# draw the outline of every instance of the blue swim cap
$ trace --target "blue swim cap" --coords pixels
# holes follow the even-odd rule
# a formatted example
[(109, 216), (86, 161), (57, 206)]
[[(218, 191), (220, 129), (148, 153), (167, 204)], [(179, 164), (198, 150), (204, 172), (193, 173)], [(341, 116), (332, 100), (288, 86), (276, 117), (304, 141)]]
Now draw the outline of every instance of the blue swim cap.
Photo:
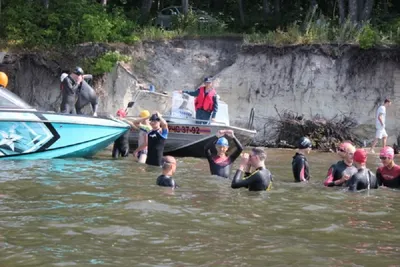
[(229, 144), (228, 140), (224, 137), (221, 137), (217, 140), (216, 145), (223, 146), (229, 146)]

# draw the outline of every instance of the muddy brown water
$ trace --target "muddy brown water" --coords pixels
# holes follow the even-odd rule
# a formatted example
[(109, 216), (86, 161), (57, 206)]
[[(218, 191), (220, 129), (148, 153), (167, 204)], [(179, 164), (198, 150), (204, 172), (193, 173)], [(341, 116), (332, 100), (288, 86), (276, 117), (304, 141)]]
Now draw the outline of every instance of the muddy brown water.
[[(272, 191), (257, 193), (249, 192), (244, 189), (234, 190), (230, 188), (230, 181), (209, 175), (207, 163), (205, 159), (179, 158), (175, 179), (182, 187), (174, 191), (154, 185), (159, 169), (133, 163), (132, 158), (117, 160), (109, 160), (109, 152), (104, 152), (91, 160), (80, 159), (29, 161), (1, 161), (0, 196), (0, 266), (174, 266), (400, 266), (400, 191), (381, 189), (358, 193), (350, 193), (343, 190), (323, 187), (322, 182), (328, 167), (337, 160), (336, 154), (313, 152), (309, 156), (312, 178), (310, 184), (294, 184), (291, 172), (291, 160), (294, 150), (268, 149), (267, 166), (275, 176)], [(379, 163), (377, 155), (370, 155), (368, 161), (369, 168), (375, 171)]]

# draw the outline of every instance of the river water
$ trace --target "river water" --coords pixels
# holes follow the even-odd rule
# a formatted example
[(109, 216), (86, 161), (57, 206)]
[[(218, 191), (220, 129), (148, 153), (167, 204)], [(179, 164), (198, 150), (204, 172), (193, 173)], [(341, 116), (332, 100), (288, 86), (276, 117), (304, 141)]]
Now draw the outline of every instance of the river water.
[[(400, 191), (382, 189), (358, 193), (348, 193), (341, 189), (323, 188), (322, 182), (328, 168), (338, 158), (335, 154), (312, 152), (309, 156), (312, 178), (310, 184), (294, 184), (291, 172), (291, 157), (295, 151), (268, 149), (267, 166), (274, 175), (275, 182), (271, 191), (254, 193), (242, 189), (234, 190), (230, 188), (230, 181), (209, 175), (206, 160), (187, 158), (178, 160), (178, 167), (175, 179), (182, 187), (174, 191), (154, 185), (160, 169), (132, 163), (132, 159), (111, 160), (107, 151), (92, 160), (81, 159), (34, 161), (1, 161), (0, 196), (0, 267), (32, 266), (273, 266), (400, 266)], [(373, 171), (380, 162), (376, 155), (370, 155), (367, 163)]]

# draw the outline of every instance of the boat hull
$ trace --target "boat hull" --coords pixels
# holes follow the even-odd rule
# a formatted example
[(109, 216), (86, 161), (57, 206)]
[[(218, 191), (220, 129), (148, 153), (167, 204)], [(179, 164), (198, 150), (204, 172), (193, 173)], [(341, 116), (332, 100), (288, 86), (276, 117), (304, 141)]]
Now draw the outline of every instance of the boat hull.
[[(249, 130), (233, 126), (211, 125), (185, 124), (169, 123), (168, 125), (169, 131), (168, 138), (165, 143), (164, 154), (180, 157), (192, 157), (203, 158), (205, 157), (204, 148), (207, 143), (216, 139), (216, 133), (220, 130), (225, 129), (229, 129), (233, 130), (235, 135), (244, 147), (245, 146), (251, 143), (255, 137), (256, 131)], [(129, 139), (130, 143), (130, 148), (133, 149), (137, 148), (138, 132), (137, 130), (131, 130)], [(234, 147), (233, 141), (230, 141), (230, 147)]]
[(59, 158), (82, 157), (90, 157), (108, 146), (124, 133), (130, 129), (129, 125), (124, 122), (115, 119), (51, 113), (32, 111), (0, 111), (0, 159), (42, 159)]

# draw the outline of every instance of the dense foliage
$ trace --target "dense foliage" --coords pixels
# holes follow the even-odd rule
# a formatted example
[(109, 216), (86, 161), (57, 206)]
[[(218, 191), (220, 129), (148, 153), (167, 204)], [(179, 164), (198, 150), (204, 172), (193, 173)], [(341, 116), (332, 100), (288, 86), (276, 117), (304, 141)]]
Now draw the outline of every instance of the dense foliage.
[[(250, 43), (265, 43), (278, 45), (293, 44), (328, 43), (357, 43), (363, 48), (369, 48), (378, 45), (387, 45), (400, 44), (400, 1), (394, 0), (204, 0), (107, 0), (0, 0), (0, 38), (3, 46), (19, 45), (23, 47), (40, 47), (67, 46), (85, 42), (122, 42), (130, 44), (143, 40), (169, 38), (181, 36), (244, 34), (246, 41)], [(190, 8), (183, 8), (185, 15), (174, 16), (173, 25), (168, 31), (160, 29), (154, 24), (158, 11), (172, 5), (193, 6), (208, 12), (217, 22), (208, 24), (200, 23)]]

